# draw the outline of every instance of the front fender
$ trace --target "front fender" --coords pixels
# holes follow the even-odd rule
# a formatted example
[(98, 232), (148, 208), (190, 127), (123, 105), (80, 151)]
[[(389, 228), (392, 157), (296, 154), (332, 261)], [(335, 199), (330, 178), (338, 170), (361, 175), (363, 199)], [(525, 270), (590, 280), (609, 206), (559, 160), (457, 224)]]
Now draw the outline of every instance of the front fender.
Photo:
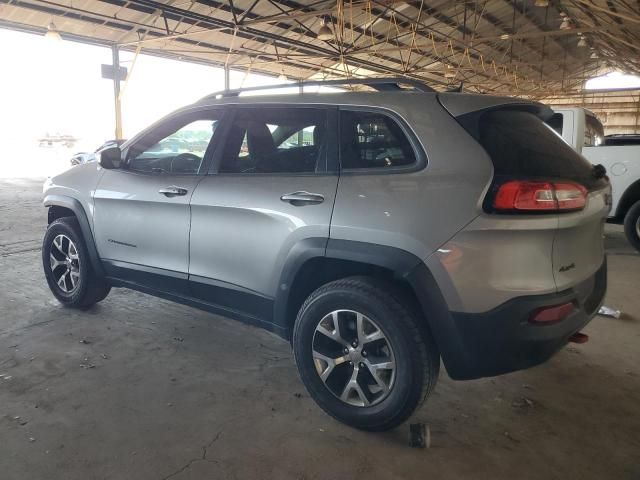
[(81, 230), (94, 271), (99, 276), (104, 277), (104, 271), (98, 255), (92, 231), (85, 211), (82, 205), (77, 199), (63, 195), (55, 194), (49, 194), (44, 197), (43, 203), (45, 207), (59, 206), (71, 210), (77, 219), (80, 226)]

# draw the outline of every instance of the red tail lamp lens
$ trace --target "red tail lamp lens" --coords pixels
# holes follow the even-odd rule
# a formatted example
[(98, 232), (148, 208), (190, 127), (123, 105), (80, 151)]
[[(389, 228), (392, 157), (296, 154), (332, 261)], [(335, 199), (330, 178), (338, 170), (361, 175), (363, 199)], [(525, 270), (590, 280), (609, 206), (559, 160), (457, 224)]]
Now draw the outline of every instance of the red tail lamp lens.
[(544, 307), (534, 311), (531, 315), (529, 321), (531, 322), (540, 324), (558, 322), (568, 317), (576, 309), (573, 302), (548, 307)]
[(515, 180), (507, 182), (501, 185), (496, 193), (493, 205), (496, 211), (519, 211), (523, 212), (532, 211), (566, 211), (579, 210), (585, 207), (587, 195), (586, 188), (576, 183), (570, 182), (544, 182)]

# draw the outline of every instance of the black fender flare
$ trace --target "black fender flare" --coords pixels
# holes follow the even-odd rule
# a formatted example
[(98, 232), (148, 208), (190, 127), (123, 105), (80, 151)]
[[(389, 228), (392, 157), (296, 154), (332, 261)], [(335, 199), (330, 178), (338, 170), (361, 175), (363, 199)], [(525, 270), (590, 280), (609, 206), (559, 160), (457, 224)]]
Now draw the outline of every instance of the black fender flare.
[(297, 274), (307, 261), (319, 257), (330, 259), (345, 260), (380, 267), (392, 272), (395, 278), (406, 282), (413, 292), (424, 319), (425, 325), (432, 335), (448, 372), (453, 377), (462, 378), (465, 367), (468, 363), (467, 352), (460, 332), (453, 320), (448, 304), (434, 276), (426, 264), (417, 256), (403, 249), (364, 242), (334, 239), (310, 238), (301, 241), (292, 248), (285, 262), (274, 304), (274, 322), (286, 333), (290, 325), (287, 316), (290, 293)]
[(327, 238), (317, 237), (310, 237), (298, 241), (289, 251), (285, 260), (280, 276), (275, 295), (273, 309), (273, 323), (279, 326), (284, 333), (288, 324), (287, 319), (287, 312), (293, 283), (302, 266), (308, 261), (314, 258), (320, 258), (325, 257), (327, 242)]
[[(274, 301), (274, 323), (286, 328), (288, 323), (287, 310), (293, 285), (297, 276), (307, 261), (318, 258), (327, 259), (343, 260), (382, 268), (393, 273), (394, 277), (408, 282), (426, 315), (425, 306), (433, 301), (440, 303), (442, 308), (448, 312), (448, 308), (438, 286), (422, 260), (417, 256), (400, 248), (364, 242), (338, 239), (314, 238), (308, 238), (297, 242), (289, 252), (283, 267)], [(428, 291), (423, 291), (425, 284), (425, 278), (429, 278)], [(429, 306), (428, 312), (432, 311), (433, 306)], [(435, 289), (437, 295), (432, 295)]]
[(393, 272), (396, 278), (406, 281), (410, 287), (418, 302), (425, 323), (435, 341), (448, 373), (455, 375), (467, 364), (466, 351), (461, 334), (453, 321), (448, 304), (437, 281), (427, 265), (417, 256), (407, 251), (395, 247), (351, 241), (333, 239), (328, 241), (326, 257), (351, 260), (374, 265), (384, 268)]
[(416, 256), (399, 248), (356, 241), (310, 237), (297, 242), (290, 250), (285, 261), (279, 281), (274, 301), (274, 322), (284, 328), (287, 324), (287, 310), (291, 291), (296, 277), (300, 270), (307, 261), (316, 258), (344, 260), (381, 267), (391, 271), (397, 276), (406, 277), (414, 267), (423, 262)]
[(423, 263), (418, 257), (404, 250), (394, 247), (375, 244), (365, 242), (317, 237), (311, 237), (299, 241), (289, 251), (281, 273), (274, 301), (273, 321), (284, 328), (287, 324), (287, 310), (290, 296), (296, 277), (307, 261), (318, 258), (327, 259), (344, 260), (383, 268), (392, 272), (396, 277), (408, 279), (408, 275), (412, 272), (415, 267)]
[(105, 276), (104, 270), (97, 251), (93, 234), (85, 211), (81, 203), (76, 199), (65, 195), (49, 194), (44, 197), (43, 203), (45, 207), (59, 206), (71, 210), (77, 219), (87, 248), (91, 263), (96, 274), (101, 277)]

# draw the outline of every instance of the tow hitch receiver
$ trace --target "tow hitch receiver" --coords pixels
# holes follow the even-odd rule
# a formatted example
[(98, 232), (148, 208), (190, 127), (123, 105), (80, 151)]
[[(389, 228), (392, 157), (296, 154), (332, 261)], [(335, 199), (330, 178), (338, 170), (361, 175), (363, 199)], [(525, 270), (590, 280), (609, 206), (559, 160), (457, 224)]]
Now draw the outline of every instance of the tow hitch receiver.
[(586, 334), (579, 332), (577, 332), (572, 335), (568, 340), (569, 342), (581, 344), (588, 342), (589, 338), (590, 337)]

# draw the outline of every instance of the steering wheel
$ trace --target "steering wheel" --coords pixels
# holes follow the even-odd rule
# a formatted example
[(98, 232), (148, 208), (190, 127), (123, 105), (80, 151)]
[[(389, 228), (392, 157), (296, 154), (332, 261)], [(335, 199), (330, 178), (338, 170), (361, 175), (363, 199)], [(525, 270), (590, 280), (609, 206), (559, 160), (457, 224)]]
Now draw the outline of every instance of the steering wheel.
[(174, 167), (174, 162), (178, 161), (178, 166), (182, 160), (186, 164), (190, 163), (194, 163), (196, 168), (191, 169), (196, 172), (202, 160), (202, 158), (192, 153), (186, 152), (177, 155), (172, 158), (170, 165), (170, 172), (180, 173), (182, 172), (175, 172)]

